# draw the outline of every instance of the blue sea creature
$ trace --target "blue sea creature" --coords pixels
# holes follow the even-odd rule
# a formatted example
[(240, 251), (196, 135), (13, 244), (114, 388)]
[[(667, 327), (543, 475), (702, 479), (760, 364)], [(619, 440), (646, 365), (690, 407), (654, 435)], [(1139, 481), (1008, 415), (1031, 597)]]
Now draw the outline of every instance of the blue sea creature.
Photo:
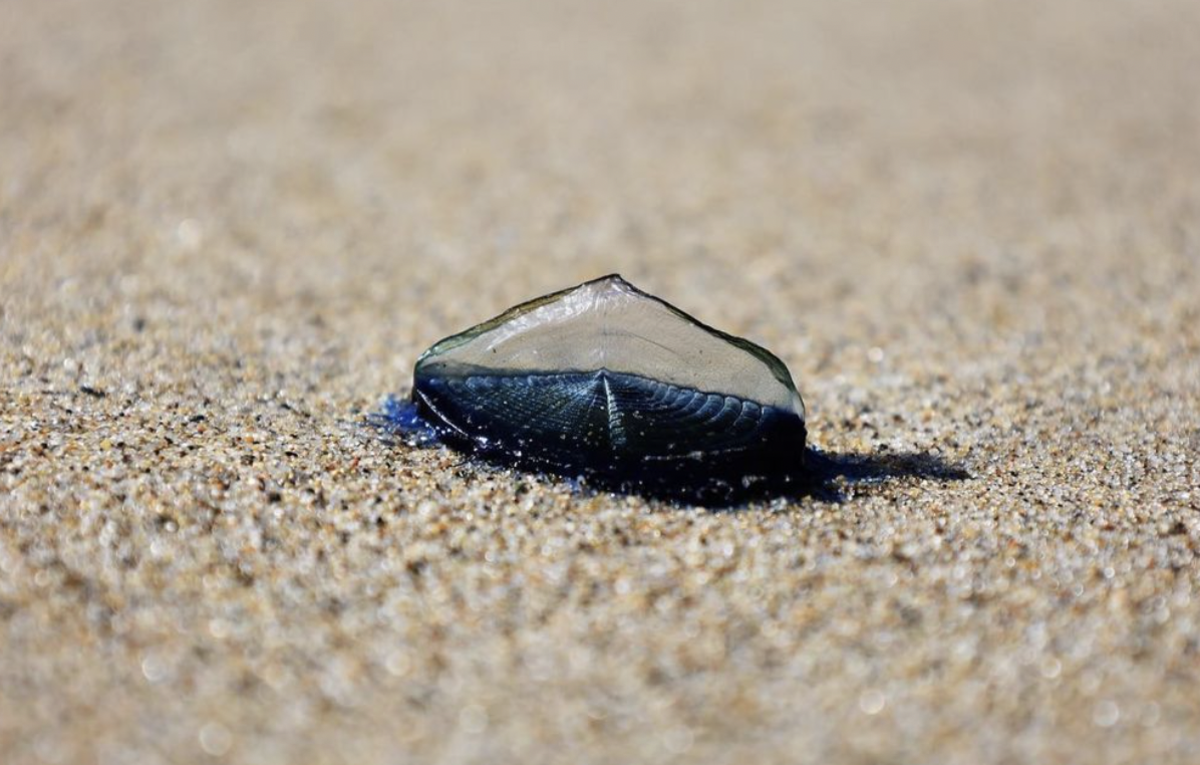
[(421, 355), (415, 366), (411, 402), (383, 414), (398, 430), (418, 436), (431, 433), (447, 445), (493, 461), (648, 493), (663, 493), (695, 498), (739, 492), (798, 472), (803, 464), (806, 434), (804, 406), (784, 362), (759, 345), (708, 327), (677, 308), (642, 291), (614, 274), (523, 303), (488, 321), (440, 341)]

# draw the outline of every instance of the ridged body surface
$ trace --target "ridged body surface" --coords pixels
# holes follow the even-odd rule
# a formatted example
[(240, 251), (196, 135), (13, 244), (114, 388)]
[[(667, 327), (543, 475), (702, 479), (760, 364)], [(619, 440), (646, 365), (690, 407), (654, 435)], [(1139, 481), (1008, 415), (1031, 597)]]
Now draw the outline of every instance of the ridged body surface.
[(771, 470), (783, 459), (796, 458), (805, 436), (803, 421), (792, 412), (727, 395), (690, 389), (626, 373), (602, 371), (525, 374), (477, 374), (461, 377), (432, 377), (418, 380), (414, 397), (423, 415), (450, 437), (480, 451), (508, 453), (517, 459), (563, 470), (575, 470), (605, 474), (630, 474), (656, 470), (669, 472)]

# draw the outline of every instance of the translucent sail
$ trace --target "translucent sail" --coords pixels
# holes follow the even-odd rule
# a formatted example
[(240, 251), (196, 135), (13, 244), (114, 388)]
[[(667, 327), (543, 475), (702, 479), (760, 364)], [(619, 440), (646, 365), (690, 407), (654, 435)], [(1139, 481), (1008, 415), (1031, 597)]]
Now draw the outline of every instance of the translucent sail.
[(793, 412), (803, 420), (805, 407), (783, 362), (768, 351), (746, 340), (714, 330), (667, 303), (640, 290), (615, 274), (518, 305), (493, 319), (439, 342), (422, 355), (416, 367), (416, 376), (465, 376), (608, 371), (628, 374), (707, 393), (718, 393)]

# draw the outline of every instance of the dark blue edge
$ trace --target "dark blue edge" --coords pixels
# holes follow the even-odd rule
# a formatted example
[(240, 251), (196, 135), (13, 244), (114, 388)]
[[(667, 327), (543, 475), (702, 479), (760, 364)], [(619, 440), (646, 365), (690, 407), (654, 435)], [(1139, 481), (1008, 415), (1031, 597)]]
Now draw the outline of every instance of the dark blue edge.
[(439, 431), (422, 417), (415, 403), (408, 399), (401, 399), (389, 394), (382, 403), (380, 411), (368, 414), (365, 419), (366, 424), (374, 428), (384, 436), (393, 440), (400, 439), (413, 446), (435, 446), (441, 442)]
[[(751, 500), (780, 495), (802, 495), (810, 492), (810, 476), (801, 459), (763, 463), (759, 454), (753, 461), (739, 462), (724, 454), (719, 461), (702, 459), (662, 462), (656, 461), (639, 465), (567, 466), (516, 455), (502, 449), (486, 448), (440, 421), (412, 400), (389, 396), (383, 402), (381, 410), (366, 417), (366, 423), (391, 442), (400, 441), (414, 447), (447, 446), (493, 466), (510, 468), (568, 479), (578, 485), (625, 494), (634, 494), (676, 502), (717, 506), (743, 504)], [(802, 421), (798, 426), (804, 433)]]
[(748, 483), (710, 475), (702, 476), (674, 474), (655, 478), (611, 476), (576, 470), (566, 471), (523, 461), (502, 453), (481, 451), (452, 431), (429, 422), (421, 415), (418, 405), (409, 399), (389, 396), (383, 401), (380, 411), (367, 415), (364, 422), (391, 444), (401, 441), (410, 446), (424, 448), (447, 446), (463, 452), (491, 467), (512, 468), (567, 479), (575, 489), (590, 489), (643, 496), (679, 504), (703, 505), (713, 509), (733, 508), (753, 502), (777, 499), (797, 500), (807, 497), (834, 503), (846, 501), (860, 487), (867, 487), (901, 479), (929, 480), (944, 483), (971, 479), (971, 475), (963, 466), (936, 453), (883, 450), (872, 454), (827, 452), (806, 443), (803, 461), (787, 469), (756, 473)]

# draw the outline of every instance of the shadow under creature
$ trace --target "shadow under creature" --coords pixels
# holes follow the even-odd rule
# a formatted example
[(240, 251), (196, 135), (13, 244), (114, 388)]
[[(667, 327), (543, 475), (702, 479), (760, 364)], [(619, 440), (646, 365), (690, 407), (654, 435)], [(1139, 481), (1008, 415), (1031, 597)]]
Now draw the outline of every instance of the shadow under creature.
[(870, 485), (911, 478), (950, 482), (971, 478), (966, 469), (931, 452), (883, 452), (871, 454), (828, 452), (809, 446), (794, 466), (774, 467), (769, 471), (748, 471), (733, 478), (713, 472), (707, 462), (681, 463), (666, 471), (658, 465), (615, 472), (580, 469), (565, 470), (503, 450), (479, 448), (477, 444), (434, 429), (424, 421), (409, 402), (389, 397), (380, 412), (369, 414), (364, 422), (390, 443), (402, 442), (419, 448), (447, 445), (486, 465), (560, 477), (570, 482), (577, 490), (612, 492), (689, 505), (700, 505), (714, 509), (727, 509), (777, 499), (799, 500), (807, 497), (826, 502), (840, 503), (847, 500), (846, 488), (858, 485)]

